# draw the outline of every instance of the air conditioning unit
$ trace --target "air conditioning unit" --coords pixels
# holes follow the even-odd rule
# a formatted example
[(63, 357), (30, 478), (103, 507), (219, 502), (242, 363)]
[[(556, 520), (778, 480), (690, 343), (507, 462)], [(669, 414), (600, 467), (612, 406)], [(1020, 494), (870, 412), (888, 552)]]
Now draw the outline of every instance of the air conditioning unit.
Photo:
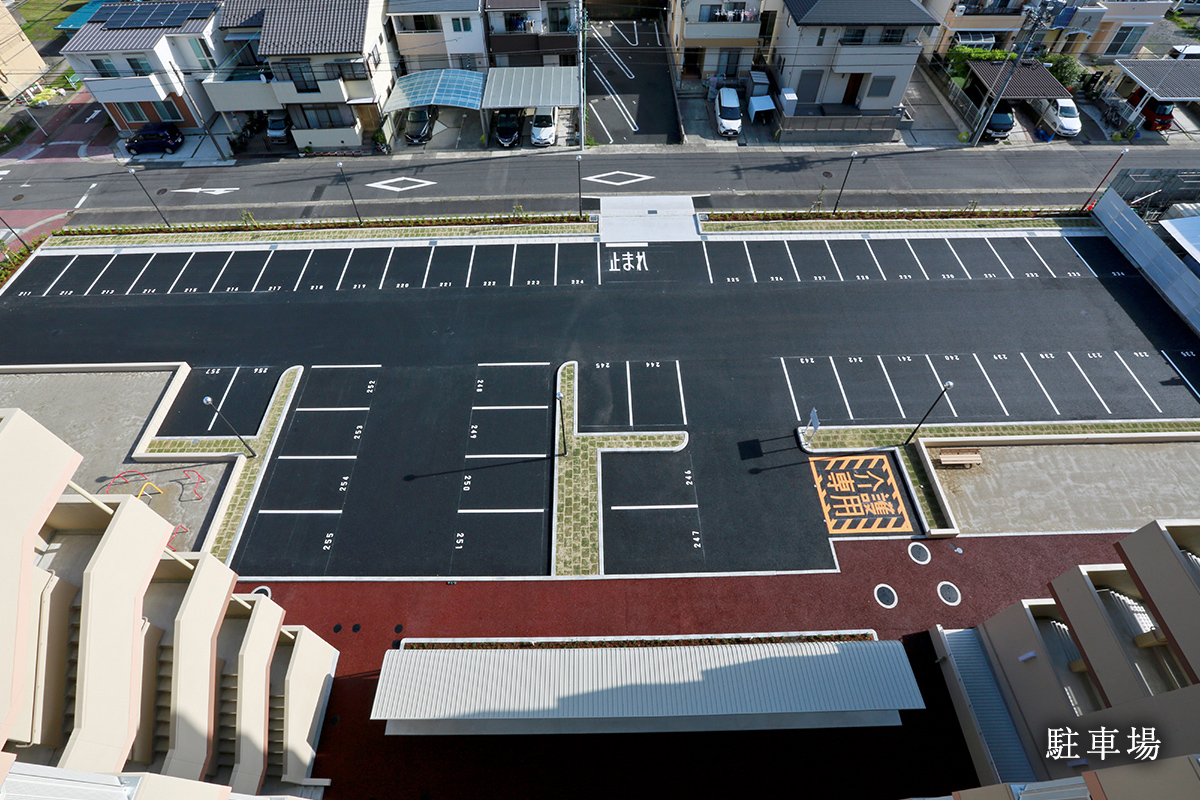
[(955, 12), (956, 16), (961, 16), (965, 14), (966, 10), (966, 5), (960, 4), (955, 6)]

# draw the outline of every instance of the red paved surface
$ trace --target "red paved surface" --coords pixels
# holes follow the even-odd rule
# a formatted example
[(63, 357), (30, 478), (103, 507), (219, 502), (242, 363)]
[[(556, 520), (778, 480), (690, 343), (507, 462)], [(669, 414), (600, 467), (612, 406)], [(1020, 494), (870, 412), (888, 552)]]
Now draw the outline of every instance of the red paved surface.
[[(930, 565), (918, 565), (907, 556), (907, 540), (848, 541), (837, 544), (840, 574), (716, 578), (505, 581), (416, 582), (272, 583), (273, 596), (286, 610), (288, 624), (305, 624), (339, 648), (341, 655), (314, 776), (331, 778), (330, 799), (408, 796), (529, 796), (530, 786), (522, 770), (538, 770), (537, 764), (512, 764), (512, 776), (472, 772), (465, 784), (463, 765), (444, 753), (472, 753), (478, 762), (488, 751), (487, 736), (450, 739), (383, 737), (383, 724), (368, 720), (382, 654), (402, 637), (443, 637), (685, 634), (874, 628), (882, 639), (896, 639), (940, 623), (947, 629), (974, 626), (1019, 599), (1048, 596), (1046, 584), (1076, 564), (1118, 561), (1113, 545), (1120, 534), (971, 538), (925, 541), (933, 556)], [(873, 601), (873, 588), (880, 583), (890, 584), (900, 597), (897, 607), (888, 611)], [(959, 607), (946, 606), (935, 594), (941, 580), (955, 582), (964, 597)], [(417, 784), (447, 790), (416, 793)]]

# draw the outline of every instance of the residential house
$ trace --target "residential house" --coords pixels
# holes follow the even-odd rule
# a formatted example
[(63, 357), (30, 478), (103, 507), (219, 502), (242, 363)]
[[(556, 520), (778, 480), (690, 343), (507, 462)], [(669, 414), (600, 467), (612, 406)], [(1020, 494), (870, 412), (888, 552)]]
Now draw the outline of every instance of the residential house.
[(7, 100), (14, 98), (37, 83), (46, 70), (47, 66), (7, 7), (0, 8), (0, 97)]
[(215, 111), (200, 83), (224, 56), (223, 46), (216, 34), (219, 2), (190, 3), (121, 2), (102, 5), (60, 51), (96, 100), (100, 102), (121, 134), (128, 135), (147, 122), (176, 122), (183, 130), (202, 131)]
[(563, 0), (485, 0), (491, 66), (504, 67), (548, 66), (576, 66), (578, 59), (578, 39), (574, 23), (578, 18), (578, 2)]
[(488, 65), (485, 21), (479, 0), (389, 0), (387, 11), (399, 53), (399, 75), (421, 70), (446, 68), (485, 71)]
[(714, 75), (732, 79), (746, 76), (755, 60), (764, 61), (782, 7), (782, 0), (754, 0), (731, 2), (699, 2), (691, 0), (685, 3), (673, 3), (669, 6), (667, 25), (676, 63), (680, 65), (683, 76), (695, 79), (706, 79)]
[(924, 27), (935, 24), (936, 20), (920, 5), (910, 0), (785, 0), (786, 12), (775, 23), (770, 65), (780, 88), (794, 88), (798, 106), (842, 106), (836, 113), (889, 114), (901, 104), (921, 49), (919, 35)]

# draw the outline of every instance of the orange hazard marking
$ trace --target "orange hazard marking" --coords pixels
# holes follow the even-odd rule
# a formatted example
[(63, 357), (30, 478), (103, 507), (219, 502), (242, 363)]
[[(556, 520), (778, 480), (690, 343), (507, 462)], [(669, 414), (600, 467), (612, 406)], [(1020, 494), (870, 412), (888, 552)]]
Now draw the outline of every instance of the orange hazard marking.
[(888, 457), (884, 455), (856, 455), (810, 459), (810, 464), (822, 509), (829, 532), (835, 534), (863, 532), (892, 533), (912, 532), (913, 528)]

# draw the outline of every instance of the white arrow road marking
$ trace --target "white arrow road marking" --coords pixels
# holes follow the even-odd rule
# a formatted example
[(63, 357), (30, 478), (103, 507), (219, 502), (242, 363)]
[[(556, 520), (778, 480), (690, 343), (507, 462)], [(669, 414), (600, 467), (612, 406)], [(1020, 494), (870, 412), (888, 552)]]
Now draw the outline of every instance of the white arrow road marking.
[(437, 182), (407, 177), (402, 177), (366, 184), (366, 187), (382, 189), (398, 193), (414, 189), (435, 185)]
[(232, 192), (239, 191), (239, 187), (228, 187), (224, 188), (191, 188), (176, 190), (169, 190), (175, 193), (202, 193), (217, 196)]
[(75, 208), (78, 209), (86, 202), (92, 189), (93, 189), (99, 184), (92, 183), (76, 205)]
[(97, 109), (90, 114), (84, 121), (86, 123), (90, 122), (97, 116), (101, 113), (101, 109)]

